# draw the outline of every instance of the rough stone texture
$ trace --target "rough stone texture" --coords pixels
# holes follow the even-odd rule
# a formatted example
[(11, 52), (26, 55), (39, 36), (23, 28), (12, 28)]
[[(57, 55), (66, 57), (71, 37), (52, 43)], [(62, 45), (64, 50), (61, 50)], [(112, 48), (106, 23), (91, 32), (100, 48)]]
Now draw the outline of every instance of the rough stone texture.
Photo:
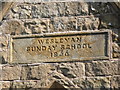
[[(72, 2), (54, 2), (50, 3), (34, 3), (36, 4), (28, 3), (19, 3), (13, 6), (9, 12), (6, 15), (2, 21), (9, 20), (5, 22), (7, 23), (2, 22), (6, 25), (5, 26), (3, 25), (2, 29), (2, 33), (5, 33), (13, 35), (20, 34), (35, 34), (52, 32), (71, 31), (93, 30), (100, 29), (118, 29), (120, 28), (119, 21), (120, 21), (118, 8), (117, 10), (113, 5), (112, 7), (112, 3), (90, 3)], [(114, 48), (117, 46), (113, 45), (113, 57), (116, 58), (120, 58), (120, 50), (115, 51)], [(118, 40), (114, 43), (118, 44), (118, 48), (120, 49), (120, 45), (119, 44), (120, 40), (119, 39), (120, 35), (118, 34), (115, 35), (119, 35), (118, 38)], [(93, 15), (93, 17), (87, 17), (91, 15)], [(113, 32), (115, 31), (113, 30), (112, 30)], [(81, 16), (83, 17), (78, 17)], [(46, 18), (48, 19), (43, 19)]]
[(102, 90), (109, 90), (110, 88), (110, 83), (111, 77), (95, 77), (93, 78), (86, 78), (85, 84), (86, 88), (90, 90), (90, 89), (93, 90), (99, 89)]
[(89, 17), (78, 17), (74, 16), (76, 17), (57, 17), (50, 19), (44, 19), (46, 18), (40, 19), (22, 19), (21, 21), (19, 20), (8, 20), (4, 21), (3, 26), (2, 33), (14, 35), (23, 34), (37, 34), (42, 33), (57, 32), (73, 31), (91, 30), (95, 30), (98, 29), (99, 25), (100, 21), (99, 23), (99, 18), (91, 16)]
[(4, 51), (0, 52), (0, 62), (1, 64), (6, 63), (7, 55), (6, 53), (8, 52), (2, 52)]
[[(12, 84), (11, 88), (35, 88), (35, 85), (36, 87), (37, 82), (38, 83), (40, 82), (36, 80), (37, 81), (31, 81), (33, 80), (29, 81), (13, 81)], [(37, 87), (36, 88), (41, 88), (39, 86)]]
[(84, 68), (85, 70), (84, 64), (76, 62), (74, 63), (63, 63), (57, 66), (58, 68), (58, 72), (63, 74), (65, 77), (72, 78), (81, 77), (85, 75)]
[(8, 44), (8, 37), (9, 36), (0, 34), (0, 53), (2, 51), (6, 51)]
[(11, 86), (11, 82), (9, 81), (0, 81), (2, 89), (4, 89), (9, 90), (9, 89)]
[[(78, 89), (76, 88), (83, 90), (87, 90), (85, 89), (92, 90), (101, 89), (110, 90), (110, 85), (114, 84), (113, 85), (113, 86), (115, 85), (117, 86), (112, 88), (112, 89), (114, 88), (118, 89), (118, 86), (115, 84), (111, 83), (111, 79), (112, 81), (111, 77), (96, 77), (92, 78), (77, 78), (68, 82), (66, 79), (66, 81), (60, 80), (56, 80), (56, 82), (57, 82), (62, 85), (63, 85), (63, 87), (67, 88), (71, 88), (71, 89), (73, 88)], [(10, 83), (11, 82), (3, 82), (3, 87), (2, 85), (3, 89), (5, 87), (9, 87), (15, 89), (16, 88), (23, 88), (27, 89), (30, 88), (28, 89), (39, 88), (48, 88), (51, 83), (55, 81), (53, 80), (50, 80), (50, 82), (45, 81), (48, 83), (46, 83), (40, 80), (25, 80), (21, 81), (15, 80)], [(10, 86), (11, 84), (11, 87)]]
[[(42, 64), (44, 63), (38, 64), (25, 65), (19, 66), (18, 65), (12, 66), (4, 66), (2, 72), (3, 70), (3, 80), (8, 80), (8, 81), (5, 82), (5, 81), (2, 82), (2, 88), (32, 88), (47, 88), (51, 83), (55, 81), (59, 83), (65, 87), (66, 88), (73, 88), (88, 89), (105, 89), (109, 90), (109, 88), (115, 89), (114, 88), (118, 89), (119, 80), (119, 76), (115, 76), (111, 77), (112, 76), (106, 77), (108, 76), (104, 77), (105, 76), (100, 77), (101, 76), (99, 73), (99, 77), (83, 77), (85, 76), (85, 71), (88, 72), (87, 68), (86, 71), (84, 65), (85, 64), (78, 62), (74, 62), (72, 63), (54, 63), (48, 64), (50, 63)], [(14, 81), (9, 82), (9, 80), (14, 80)], [(108, 71), (105, 67), (104, 70)], [(108, 66), (109, 65), (107, 63), (106, 66)], [(95, 69), (92, 71), (96, 71)], [(100, 62), (99, 65), (101, 66)], [(100, 68), (101, 67), (97, 68), (100, 69)], [(103, 73), (105, 72), (100, 72)], [(106, 67), (108, 68), (110, 67)], [(21, 68), (23, 69), (20, 69)]]
[(63, 31), (61, 32), (68, 30), (66, 31), (76, 30), (77, 28), (77, 19), (74, 17), (61, 17), (63, 18), (59, 17), (61, 18), (57, 17), (59, 18), (53, 18), (53, 22), (52, 19), (50, 25), (51, 31), (52, 29), (56, 32)]
[(113, 76), (111, 79), (111, 88), (114, 90), (119, 90), (120, 88), (120, 76)]
[(48, 76), (47, 72), (48, 74), (50, 70), (51, 67), (52, 69), (52, 65), (50, 68), (50, 65), (42, 64), (41, 65), (33, 66), (23, 66), (22, 69), (21, 79), (30, 80), (31, 79), (35, 80), (39, 79), (43, 79), (47, 78), (47, 74)]
[(0, 63), (6, 63), (7, 59), (8, 51), (7, 53), (8, 49), (8, 35), (2, 35), (1, 33), (0, 38)]
[(23, 19), (40, 18), (48, 18), (58, 16), (74, 16), (83, 15), (87, 15), (89, 12), (88, 8), (88, 4), (84, 3), (76, 2), (57, 2), (59, 3), (54, 2), (52, 3), (47, 3), (31, 4), (18, 4), (15, 8), (13, 7), (10, 12), (10, 14), (6, 15), (5, 19), (6, 17), (6, 19), (10, 18), (8, 19), (12, 18)]
[(24, 23), (24, 26), (26, 34), (33, 34), (46, 33), (50, 32), (49, 28), (49, 24), (50, 20), (48, 19), (35, 19), (25, 20), (25, 19), (21, 21)]
[(118, 69), (118, 61), (92, 61), (94, 62), (86, 63), (85, 66), (86, 72), (86, 76), (105, 76), (114, 75), (118, 75), (119, 74)]
[(120, 61), (118, 61), (118, 73), (120, 76)]
[(110, 5), (111, 4), (106, 2), (100, 3), (93, 2), (89, 3), (90, 5), (90, 10), (91, 14), (95, 14), (93, 15), (98, 14), (102, 14), (111, 13), (115, 13), (115, 9), (112, 9), (114, 8)]
[(0, 89), (2, 89), (2, 83), (0, 81)]
[[(2, 79), (2, 65), (0, 65), (0, 82)], [(1, 81), (0, 84), (1, 86)]]
[(83, 77), (81, 76), (85, 75), (84, 68), (84, 64), (80, 63), (76, 63), (78, 62), (74, 63), (69, 63), (55, 64), (56, 63), (50, 64), (42, 64), (34, 66), (23, 66), (22, 69), (21, 74), (22, 72), (21, 77), (21, 79), (28, 80), (33, 79), (31, 80), (36, 80), (41, 79), (39, 80), (50, 78), (48, 77), (53, 77), (57, 79), (62, 79), (62, 77), (70, 78)]
[[(3, 18), (3, 14), (1, 14), (2, 18), (0, 17), (1, 22), (0, 23), (0, 63), (5, 63), (0, 65), (0, 75), (0, 88), (9, 88), (7, 89), (16, 88), (27, 88), (25, 89), (39, 88), (43, 87), (45, 88), (52, 84), (54, 81), (57, 82), (66, 88), (77, 88), (83, 90), (118, 90), (120, 89), (120, 64), (120, 29), (120, 24), (119, 26), (120, 20), (120, 12), (118, 6), (114, 7), (112, 3), (92, 3), (70, 2), (55, 2), (51, 3), (46, 0), (40, 0), (43, 2), (41, 3), (18, 3), (13, 6), (6, 14)], [(26, 64), (18, 65), (20, 64), (14, 65), (10, 65), (7, 62), (9, 56), (7, 53), (9, 52), (8, 47), (9, 49), (9, 42), (8, 37), (12, 35), (13, 35), (36, 34), (54, 32), (78, 31), (89, 30), (97, 30), (95, 29), (100, 30), (111, 29), (112, 33), (112, 50), (113, 48), (112, 54), (113, 60), (83, 61), (79, 62), (53, 63), (46, 63), (32, 64), (24, 65)], [(55, 1), (53, 0), (49, 0), (50, 1)], [(3, 64), (7, 63), (6, 65)], [(61, 0), (64, 1), (66, 0)]]
[(114, 54), (113, 52), (113, 57), (118, 58), (120, 58), (120, 49), (119, 44), (115, 43), (113, 43), (113, 50)]
[(21, 75), (21, 67), (18, 65), (4, 65), (2, 68), (2, 80), (19, 80)]
[(84, 30), (95, 30), (99, 29), (99, 25), (100, 23), (99, 18), (91, 16), (89, 17), (85, 17), (87, 18), (81, 17), (82, 18), (78, 17), (77, 20), (77, 29), (81, 31)]
[(6, 21), (5, 21), (2, 27), (3, 27), (2, 32), (4, 34), (8, 34), (15, 35), (24, 33), (24, 29), (20, 20), (8, 20)]
[(99, 28), (108, 28), (106, 29), (117, 28), (115, 29), (120, 28), (119, 21), (120, 23), (119, 19), (120, 20), (118, 15), (114, 14), (110, 14), (106, 15), (101, 15), (100, 18), (100, 23), (101, 23)]

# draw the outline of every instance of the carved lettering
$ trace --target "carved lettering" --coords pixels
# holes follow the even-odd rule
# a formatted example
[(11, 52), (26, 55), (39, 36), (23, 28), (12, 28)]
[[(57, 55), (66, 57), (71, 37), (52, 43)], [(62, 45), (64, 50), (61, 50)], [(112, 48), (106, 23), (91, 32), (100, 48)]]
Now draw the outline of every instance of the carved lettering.
[(27, 51), (30, 51), (30, 47), (27, 47)]
[[(112, 35), (107, 32), (100, 31), (102, 32), (97, 31), (93, 32), (94, 31), (90, 32), (72, 32), (49, 34), (43, 34), (43, 36), (39, 35), (34, 35), (36, 36), (31, 35), (23, 36), (11, 36), (12, 39), (11, 40), (10, 49), (12, 57), (10, 57), (10, 61), (14, 60), (12, 61), (15, 63), (31, 63), (48, 62), (55, 62), (68, 61), (87, 60), (98, 59), (102, 59), (110, 58), (109, 55), (110, 55), (109, 50), (111, 50), (111, 48), (109, 44), (111, 40), (109, 39), (110, 35)], [(16, 52), (17, 50), (17, 54)]]
[(50, 57), (55, 57), (66, 56), (70, 56), (70, 54), (68, 50), (63, 50), (65, 51), (61, 50), (60, 52), (51, 52)]
[(76, 36), (78, 37), (71, 37), (73, 38), (69, 37), (55, 38), (49, 38), (51, 39), (46, 38), (40, 39), (37, 40), (38, 44), (37, 43), (35, 47), (33, 43), (33, 46), (28, 46), (26, 49), (27, 52), (32, 53), (39, 53), (37, 52), (41, 53), (46, 52), (50, 52), (50, 57), (57, 57), (70, 56), (71, 52), (70, 54), (69, 50), (79, 50), (86, 49), (86, 48), (90, 49), (92, 48), (92, 44), (88, 43), (85, 43), (84, 38), (83, 41), (81, 36)]
[(39, 44), (43, 44), (44, 42), (45, 41), (41, 39), (39, 40), (38, 41)]
[(61, 39), (60, 37), (60, 43), (63, 43), (64, 42), (62, 37)]

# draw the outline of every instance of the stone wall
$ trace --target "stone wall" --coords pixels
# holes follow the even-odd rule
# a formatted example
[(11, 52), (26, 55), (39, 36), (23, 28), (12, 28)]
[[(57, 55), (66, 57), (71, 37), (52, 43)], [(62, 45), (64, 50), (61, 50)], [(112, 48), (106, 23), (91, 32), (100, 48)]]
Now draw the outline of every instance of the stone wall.
[[(90, 90), (97, 89), (105, 90), (107, 89), (118, 90), (120, 86), (120, 73), (119, 69), (120, 59), (120, 24), (119, 26), (120, 20), (120, 16), (119, 18), (120, 13), (119, 8), (117, 9), (113, 7), (112, 3), (99, 3), (73, 2), (44, 2), (40, 3), (14, 3), (14, 5), (6, 14), (0, 23), (0, 60), (1, 64), (0, 66), (1, 70), (0, 77), (0, 88), (5, 88), (9, 89), (16, 88), (22, 88), (26, 89), (37, 88), (49, 88), (52, 83), (56, 82), (60, 84), (64, 87), (70, 89), (78, 88), (81, 90), (86, 90), (86, 89)], [(9, 37), (12, 35), (26, 35), (37, 34), (58, 32), (77, 31), (92, 31), (100, 30), (101, 31), (108, 30), (112, 31), (112, 57), (111, 59), (103, 60), (94, 60), (88, 61), (88, 60), (76, 62), (72, 62), (48, 63), (43, 63), (21, 64), (10, 64), (8, 63), (9, 55), (9, 42), (10, 44)]]

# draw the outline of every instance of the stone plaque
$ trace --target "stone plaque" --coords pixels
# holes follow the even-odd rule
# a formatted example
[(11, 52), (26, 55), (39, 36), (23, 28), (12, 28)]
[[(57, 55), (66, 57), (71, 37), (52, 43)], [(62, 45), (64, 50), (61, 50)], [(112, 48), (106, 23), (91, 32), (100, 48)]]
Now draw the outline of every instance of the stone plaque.
[(107, 59), (110, 57), (110, 32), (106, 31), (102, 31), (80, 32), (75, 31), (77, 32), (69, 32), (57, 33), (53, 33), (34, 35), (29, 35), (13, 36), (11, 37), (10, 54), (10, 63), (31, 63), (48, 62), (52, 62), (71, 61), (75, 61), (88, 60)]

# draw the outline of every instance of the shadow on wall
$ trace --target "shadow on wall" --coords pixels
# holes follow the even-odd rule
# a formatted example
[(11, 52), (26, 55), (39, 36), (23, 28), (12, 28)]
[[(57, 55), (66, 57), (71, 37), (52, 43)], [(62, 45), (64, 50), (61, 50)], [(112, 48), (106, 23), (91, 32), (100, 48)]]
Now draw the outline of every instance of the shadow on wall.
[(54, 82), (46, 88), (40, 89), (41, 90), (69, 90), (65, 88), (62, 86), (62, 85), (55, 81), (56, 82)]

